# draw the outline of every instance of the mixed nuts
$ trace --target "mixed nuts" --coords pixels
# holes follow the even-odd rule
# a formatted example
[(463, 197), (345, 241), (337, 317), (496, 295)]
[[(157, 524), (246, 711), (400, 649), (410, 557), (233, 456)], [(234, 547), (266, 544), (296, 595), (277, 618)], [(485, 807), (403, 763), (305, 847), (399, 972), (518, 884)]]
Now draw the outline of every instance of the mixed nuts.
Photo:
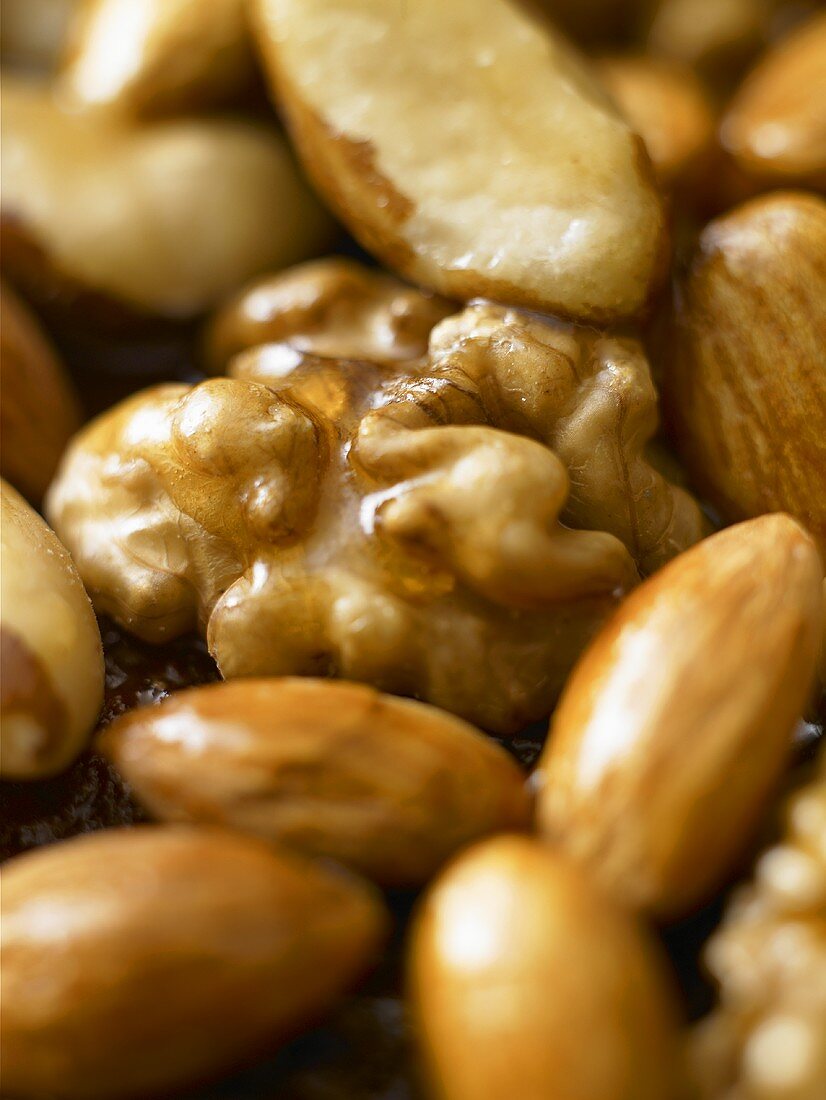
[(3, 3), (2, 234), (2, 548), (0, 784), (21, 850), (2, 870), (2, 1092), (14, 1100), (165, 1100), (174, 1095), (404, 1100), (819, 1100), (826, 1092), (826, 802), (823, 692), (826, 670), (826, 20), (809, 0), (35, 0)]

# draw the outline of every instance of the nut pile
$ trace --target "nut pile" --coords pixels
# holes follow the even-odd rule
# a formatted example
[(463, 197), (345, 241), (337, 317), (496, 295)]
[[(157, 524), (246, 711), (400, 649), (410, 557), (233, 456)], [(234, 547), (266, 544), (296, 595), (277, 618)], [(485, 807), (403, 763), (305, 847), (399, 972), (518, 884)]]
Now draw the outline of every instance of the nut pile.
[(808, 0), (143, 0), (3, 0), (2, 109), (0, 772), (11, 858), (2, 869), (0, 1053), (4, 1094), (19, 1100), (164, 1100), (171, 1095), (400, 1100), (818, 1100), (826, 1094), (826, 616), (826, 17)]

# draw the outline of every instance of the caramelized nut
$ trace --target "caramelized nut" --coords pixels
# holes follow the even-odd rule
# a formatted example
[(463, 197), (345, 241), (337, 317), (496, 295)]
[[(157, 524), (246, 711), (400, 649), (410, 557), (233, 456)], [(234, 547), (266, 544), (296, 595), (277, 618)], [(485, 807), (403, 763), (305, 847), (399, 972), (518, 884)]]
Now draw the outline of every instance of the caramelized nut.
[[(635, 561), (648, 571), (701, 537), (703, 526), (697, 504), (651, 469), (641, 452), (656, 423), (655, 393), (638, 343), (540, 320), (498, 307), (478, 305), (435, 327), (426, 363), (379, 365), (307, 356), (283, 344), (260, 349), (280, 354), (280, 377), (264, 371), (265, 384), (226, 379), (154, 388), (107, 413), (77, 437), (49, 496), (49, 513), (74, 554), (97, 605), (147, 640), (161, 640), (201, 624), (224, 676), (331, 674), (426, 699), (491, 730), (510, 732), (547, 713), (573, 660), (622, 590), (636, 581)], [(567, 465), (578, 472), (570, 497)]]
[(3, 778), (32, 779), (54, 774), (66, 768), (80, 751), (98, 715), (103, 695), (103, 663), (100, 636), (92, 608), (68, 553), (45, 523), (8, 484), (0, 482), (2, 519), (2, 611), (0, 615), (0, 650), (2, 770)]
[(384, 918), (380, 902), (359, 883), (279, 852), (262, 842), (218, 829), (146, 827), (96, 833), (20, 856), (4, 867), (2, 892), (3, 1010), (0, 1029), (5, 1090), (17, 1095), (83, 1100), (162, 1095), (225, 1070), (316, 1019), (363, 970), (382, 939)]
[(720, 884), (749, 836), (786, 761), (795, 725), (804, 709), (814, 677), (821, 627), (821, 563), (811, 538), (788, 516), (765, 516), (718, 533), (676, 559), (629, 597), (584, 655), (566, 686), (540, 763), (544, 782), (537, 809), (543, 832), (588, 866), (606, 890), (626, 904), (671, 917), (687, 912)]
[(728, 519), (740, 519), (782, 509), (795, 515), (815, 537), (826, 560), (826, 372), (822, 366), (826, 337), (826, 201), (803, 193), (775, 193), (752, 201), (714, 221), (704, 231), (687, 275), (678, 290), (672, 361), (665, 365), (663, 383), (669, 416), (681, 454), (696, 484)]
[(423, 704), (396, 699), (360, 685), (308, 679), (238, 681), (179, 693), (161, 706), (129, 712), (107, 727), (99, 744), (153, 815), (164, 820), (224, 824), (312, 855), (334, 858), (384, 885), (416, 885), (429, 879), (448, 856), (469, 842), (493, 832), (525, 827), (530, 815), (522, 771), (503, 749), (459, 720)]
[(4, 144), (2, 210), (4, 224), (23, 241), (22, 247), (4, 251), (11, 277), (20, 283), (33, 301), (55, 295), (55, 285), (83, 288), (150, 314), (185, 316), (204, 311), (259, 271), (285, 266), (312, 254), (327, 238), (330, 223), (301, 180), (283, 142), (273, 128), (246, 122), (216, 119), (188, 119), (134, 129), (114, 120), (62, 112), (44, 88), (4, 80), (2, 94), (2, 120)]
[(488, 297), (577, 319), (608, 321), (640, 312), (661, 272), (664, 255), (664, 217), (645, 150), (609, 102), (596, 77), (564, 38), (514, 0), (419, 0), (413, 5), (375, 0), (257, 0), (253, 5), (259, 45), (301, 158), (318, 187), (354, 235), (391, 268), (414, 281), (453, 298)]
[(80, 425), (80, 409), (71, 382), (34, 318), (4, 282), (0, 287), (0, 470), (3, 476), (32, 501), (39, 501), (49, 484), (68, 440)]
[(535, 841), (511, 837), (491, 840), (462, 855), (433, 886), (418, 915), (411, 948), (410, 969), (413, 1002), (425, 1063), (437, 1094), (445, 1100), (562, 1100), (670, 1100), (681, 1093), (677, 1068), (675, 1032), (676, 1013), (671, 991), (655, 947), (636, 923), (595, 889), (578, 867)]

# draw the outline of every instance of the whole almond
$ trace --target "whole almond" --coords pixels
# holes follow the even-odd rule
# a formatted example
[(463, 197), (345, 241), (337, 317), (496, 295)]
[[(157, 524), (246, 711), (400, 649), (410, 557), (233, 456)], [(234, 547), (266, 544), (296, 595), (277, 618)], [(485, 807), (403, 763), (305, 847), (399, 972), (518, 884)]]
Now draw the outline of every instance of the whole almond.
[(554, 718), (541, 762), (543, 783), (537, 806), (541, 830), (591, 869), (605, 889), (626, 904), (671, 917), (687, 912), (718, 886), (741, 851), (788, 756), (793, 728), (805, 705), (814, 676), (821, 620), (821, 564), (813, 541), (791, 517), (774, 514), (727, 529), (685, 552), (634, 592), (597, 637), (572, 674)]
[(826, 307), (826, 201), (804, 193), (778, 193), (755, 199), (710, 224), (702, 234), (688, 274), (678, 289), (672, 361), (664, 366), (664, 384), (667, 413), (681, 453), (697, 485), (728, 519), (740, 519), (782, 509), (796, 515), (826, 551)]
[(0, 1022), (4, 1093), (62, 1100), (97, 1100), (148, 1095), (163, 1096), (218, 1073), (291, 1034), (324, 1011), (365, 966), (382, 937), (384, 918), (380, 903), (355, 880), (337, 876), (255, 840), (220, 830), (149, 826), (94, 834), (28, 853), (5, 865), (2, 886), (3, 1013)]
[(463, 845), (492, 832), (526, 827), (530, 810), (521, 769), (502, 748), (464, 722), (431, 706), (385, 695), (360, 684), (286, 677), (272, 680), (243, 680), (180, 692), (159, 707), (131, 711), (108, 726), (99, 744), (144, 804), (158, 819), (222, 823), (305, 852), (337, 859), (385, 885), (411, 885), (426, 881), (446, 858)]
[(826, 189), (826, 12), (811, 19), (766, 53), (747, 77), (729, 107), (721, 126), (722, 144), (733, 156), (739, 168), (757, 183), (772, 186), (795, 185)]
[(447, 1100), (666, 1100), (679, 1094), (675, 1047), (675, 1009), (658, 954), (640, 925), (605, 898), (574, 863), (534, 840), (504, 836), (479, 845), (460, 857), (431, 889), (415, 921), (409, 964), (413, 1009), (426, 1069), (437, 1096)]

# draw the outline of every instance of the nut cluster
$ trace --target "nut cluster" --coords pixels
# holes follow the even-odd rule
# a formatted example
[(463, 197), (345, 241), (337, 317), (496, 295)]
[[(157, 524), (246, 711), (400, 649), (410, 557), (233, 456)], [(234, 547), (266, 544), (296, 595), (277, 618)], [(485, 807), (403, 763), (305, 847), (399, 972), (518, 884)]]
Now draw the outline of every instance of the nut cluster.
[[(0, 847), (11, 852), (0, 890), (2, 1093), (18, 1100), (162, 1100), (216, 1083), (220, 1095), (313, 1096), (345, 1100), (688, 1100), (822, 1100), (826, 1087), (826, 16), (814, 0), (3, 0), (0, 406), (2, 601), (0, 608)], [(696, 1002), (702, 960), (714, 981), (713, 1006)], [(797, 786), (780, 825), (777, 793)]]

